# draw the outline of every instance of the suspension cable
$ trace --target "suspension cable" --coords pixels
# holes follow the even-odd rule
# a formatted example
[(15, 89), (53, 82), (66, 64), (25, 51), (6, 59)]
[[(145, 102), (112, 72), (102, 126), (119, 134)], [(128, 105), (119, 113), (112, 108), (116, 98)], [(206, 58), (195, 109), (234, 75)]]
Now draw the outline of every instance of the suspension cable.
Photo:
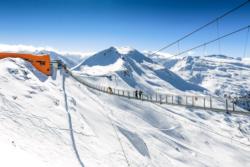
[(203, 56), (205, 56), (206, 52), (206, 45), (204, 45), (203, 48)]
[(152, 52), (152, 56), (161, 51), (166, 49), (183, 40), (197, 32), (214, 23), (218, 21), (218, 20), (223, 18), (233, 12), (248, 4), (250, 1), (250, 0), (248, 0), (238, 6), (226, 12), (220, 16), (214, 19), (200, 27), (191, 32), (187, 34), (175, 41), (165, 46), (158, 50), (153, 53)]
[[(217, 35), (217, 39), (220, 35), (219, 26), (219, 20), (217, 20), (216, 23)], [(218, 42), (218, 54), (221, 54), (221, 44), (219, 39)]]
[(246, 26), (230, 33), (224, 35), (212, 40), (201, 44), (194, 47), (181, 52), (170, 57), (169, 58), (181, 55), (188, 52), (196, 49), (201, 47), (205, 45), (207, 45), (214, 42), (227, 37), (239, 32), (240, 32), (246, 29), (250, 28), (250, 25), (249, 25), (247, 26)]
[(249, 36), (250, 27), (248, 27), (246, 37), (244, 49), (243, 57), (246, 57), (247, 55), (247, 48)]
[(178, 55), (180, 52), (180, 42), (178, 42)]

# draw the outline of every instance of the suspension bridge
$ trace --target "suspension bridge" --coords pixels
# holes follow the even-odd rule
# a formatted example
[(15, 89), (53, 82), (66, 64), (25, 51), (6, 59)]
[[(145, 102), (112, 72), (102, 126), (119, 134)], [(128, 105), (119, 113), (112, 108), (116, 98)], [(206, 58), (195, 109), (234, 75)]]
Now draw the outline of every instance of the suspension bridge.
[(169, 105), (180, 106), (190, 108), (202, 109), (206, 110), (210, 110), (218, 112), (225, 112), (235, 114), (250, 115), (250, 112), (247, 112), (243, 109), (237, 106), (234, 101), (230, 101), (229, 99), (220, 99), (219, 97), (205, 96), (188, 96), (184, 95), (164, 94), (156, 94), (152, 95), (146, 94), (143, 93), (141, 97), (137, 96), (136, 95), (134, 90), (131, 90), (119, 89), (92, 84), (82, 77), (69, 70), (68, 68), (65, 68), (66, 73), (67, 73), (78, 82), (91, 89), (110, 95), (122, 97), (133, 100), (138, 100), (142, 101), (155, 103), (160, 104), (165, 104)]

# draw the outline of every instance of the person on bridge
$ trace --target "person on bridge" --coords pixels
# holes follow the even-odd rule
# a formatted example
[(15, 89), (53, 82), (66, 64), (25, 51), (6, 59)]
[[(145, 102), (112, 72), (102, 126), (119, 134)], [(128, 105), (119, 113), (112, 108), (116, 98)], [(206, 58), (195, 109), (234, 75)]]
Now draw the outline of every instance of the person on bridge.
[(135, 97), (137, 100), (138, 96), (138, 90), (136, 90), (135, 93)]
[(108, 89), (108, 93), (112, 94), (113, 92), (112, 93), (112, 88), (110, 87), (108, 87), (107, 91)]
[(141, 100), (142, 99), (142, 95), (143, 93), (141, 89), (139, 92), (139, 96)]

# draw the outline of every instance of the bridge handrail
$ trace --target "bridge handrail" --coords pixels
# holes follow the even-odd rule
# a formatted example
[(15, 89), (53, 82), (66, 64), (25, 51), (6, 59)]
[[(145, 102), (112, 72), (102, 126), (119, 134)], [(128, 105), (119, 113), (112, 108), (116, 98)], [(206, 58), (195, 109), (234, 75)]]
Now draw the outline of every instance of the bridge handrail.
[[(183, 95), (163, 94), (159, 94), (151, 95), (143, 93), (141, 97), (137, 96), (136, 98), (135, 94), (135, 90), (131, 90), (119, 89), (97, 85), (90, 83), (83, 79), (74, 75), (71, 71), (67, 70), (68, 74), (72, 77), (77, 81), (86, 86), (92, 89), (112, 95), (129, 98), (129, 99), (133, 99), (151, 102), (153, 103), (164, 104), (194, 108), (200, 109), (211, 110), (221, 112), (226, 112), (235, 114), (239, 114), (250, 115), (250, 113), (239, 107), (233, 102), (227, 99), (220, 101), (210, 96), (199, 96)], [(217, 103), (222, 103), (218, 105), (223, 106), (225, 107), (220, 108), (215, 105)]]

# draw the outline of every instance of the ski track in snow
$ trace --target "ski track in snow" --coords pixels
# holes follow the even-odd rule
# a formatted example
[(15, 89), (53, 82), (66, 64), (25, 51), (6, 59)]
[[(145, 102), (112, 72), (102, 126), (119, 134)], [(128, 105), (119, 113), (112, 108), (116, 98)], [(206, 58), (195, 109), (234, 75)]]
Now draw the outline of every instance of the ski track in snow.
[(65, 87), (65, 74), (63, 74), (63, 75), (62, 79), (63, 78), (62, 82), (64, 97), (65, 105), (65, 109), (67, 113), (69, 126), (71, 141), (72, 139), (72, 146), (76, 155), (78, 161), (81, 167), (84, 167), (84, 163), (83, 163), (78, 151), (77, 146), (75, 140), (73, 127), (72, 122), (71, 114), (69, 110), (68, 103), (68, 99)]

